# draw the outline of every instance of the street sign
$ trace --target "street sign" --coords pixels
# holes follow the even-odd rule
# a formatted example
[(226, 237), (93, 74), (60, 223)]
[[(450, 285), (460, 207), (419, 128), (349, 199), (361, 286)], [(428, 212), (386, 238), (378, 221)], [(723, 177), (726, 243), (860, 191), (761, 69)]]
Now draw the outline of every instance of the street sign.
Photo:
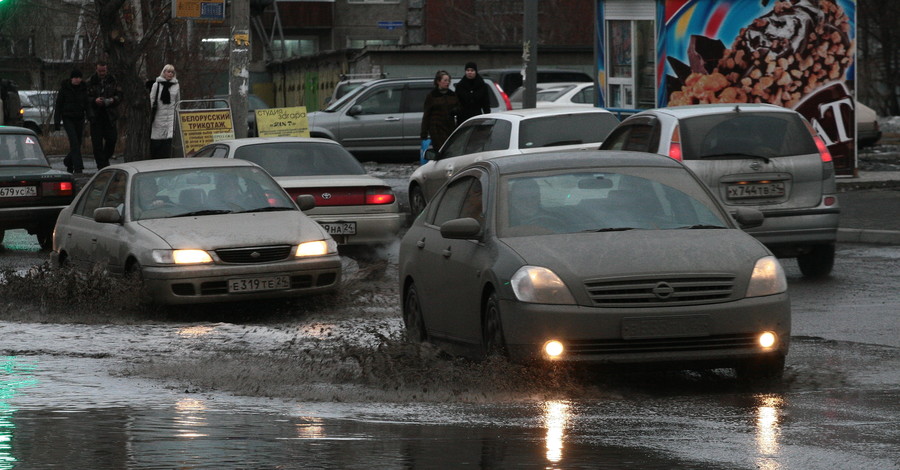
[(173, 0), (172, 5), (172, 13), (173, 17), (179, 18), (205, 20), (225, 20), (225, 0)]
[(258, 135), (261, 137), (310, 137), (309, 131), (306, 107), (302, 107), (277, 108), (259, 109), (255, 111), (256, 117)]
[(403, 27), (405, 23), (402, 21), (377, 21), (377, 27), (385, 29), (391, 30)]
[[(222, 109), (195, 109), (187, 110), (179, 108), (177, 112), (185, 157), (190, 157), (204, 146), (216, 141), (235, 138), (233, 123), (230, 108)], [(178, 105), (192, 103), (189, 101), (181, 101)]]

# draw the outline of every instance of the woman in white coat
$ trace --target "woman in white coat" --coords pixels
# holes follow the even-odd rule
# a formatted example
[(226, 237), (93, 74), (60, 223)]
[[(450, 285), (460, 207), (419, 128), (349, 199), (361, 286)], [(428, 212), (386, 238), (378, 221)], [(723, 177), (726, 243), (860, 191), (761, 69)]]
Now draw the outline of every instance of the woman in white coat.
[(171, 157), (171, 149), (174, 130), (176, 105), (180, 98), (180, 88), (175, 75), (175, 69), (173, 65), (167, 63), (162, 70), (161, 75), (157, 77), (150, 90), (151, 112), (155, 112), (152, 119), (150, 152), (153, 159)]

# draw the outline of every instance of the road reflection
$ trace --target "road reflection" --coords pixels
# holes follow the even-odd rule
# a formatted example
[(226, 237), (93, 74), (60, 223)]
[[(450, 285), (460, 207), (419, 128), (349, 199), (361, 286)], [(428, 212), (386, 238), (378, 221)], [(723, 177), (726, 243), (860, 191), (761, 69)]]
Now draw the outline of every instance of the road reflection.
[(782, 467), (776, 459), (780, 452), (781, 422), (784, 404), (784, 398), (779, 395), (766, 394), (755, 396), (757, 402), (756, 409), (756, 444), (759, 455), (756, 463), (757, 468), (763, 470), (780, 470)]
[(207, 426), (207, 422), (205, 414), (207, 409), (206, 404), (203, 400), (185, 398), (177, 401), (175, 405), (176, 415), (174, 419), (176, 436), (184, 438), (195, 438), (206, 437), (209, 435), (200, 431)]
[(570, 416), (570, 403), (562, 401), (549, 401), (544, 403), (543, 410), (543, 419), (546, 430), (546, 458), (552, 464), (557, 464), (563, 459), (564, 438)]
[(35, 386), (38, 382), (31, 374), (35, 368), (34, 364), (21, 363), (16, 356), (2, 356), (0, 360), (0, 402), (0, 470), (6, 470), (14, 468), (18, 462), (13, 453), (13, 439), (16, 428), (13, 418), (16, 411), (9, 402), (16, 394), (20, 388)]

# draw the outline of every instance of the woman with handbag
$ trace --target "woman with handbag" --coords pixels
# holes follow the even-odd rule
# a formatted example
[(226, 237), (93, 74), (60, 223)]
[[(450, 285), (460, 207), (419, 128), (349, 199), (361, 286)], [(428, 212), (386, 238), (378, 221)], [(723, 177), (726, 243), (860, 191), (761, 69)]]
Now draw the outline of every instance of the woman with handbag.
[(175, 75), (175, 69), (173, 65), (167, 63), (151, 87), (150, 93), (151, 109), (151, 141), (150, 150), (152, 159), (167, 158), (171, 156), (171, 149), (174, 130), (176, 104), (180, 98), (180, 87)]

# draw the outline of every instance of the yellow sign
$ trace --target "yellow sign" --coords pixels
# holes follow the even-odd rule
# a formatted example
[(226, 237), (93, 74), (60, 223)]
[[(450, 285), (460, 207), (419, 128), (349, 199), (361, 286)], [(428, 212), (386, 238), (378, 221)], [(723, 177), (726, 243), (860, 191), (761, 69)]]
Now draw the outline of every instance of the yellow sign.
[(180, 110), (178, 114), (185, 156), (190, 157), (204, 146), (216, 141), (234, 138), (234, 129), (230, 109), (218, 109), (214, 110)]
[(260, 109), (256, 110), (256, 116), (258, 133), (260, 137), (310, 137), (306, 108), (304, 105), (300, 107), (280, 108)]
[(177, 18), (215, 20), (224, 20), (225, 14), (225, 0), (175, 0), (172, 2), (173, 16)]

